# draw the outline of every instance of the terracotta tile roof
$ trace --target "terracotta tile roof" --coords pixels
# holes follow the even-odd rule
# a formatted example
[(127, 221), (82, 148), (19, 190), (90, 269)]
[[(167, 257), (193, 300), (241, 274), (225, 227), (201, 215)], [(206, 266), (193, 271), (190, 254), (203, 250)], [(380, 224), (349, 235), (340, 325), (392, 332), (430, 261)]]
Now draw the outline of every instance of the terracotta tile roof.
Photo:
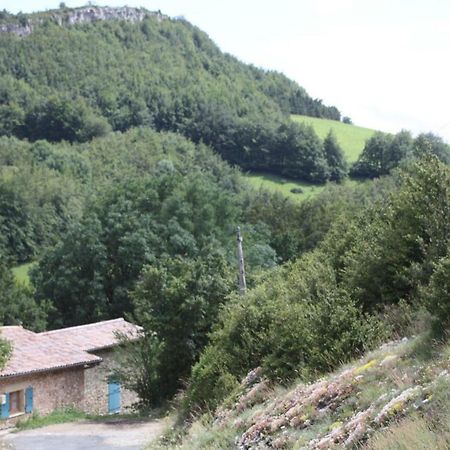
[(109, 348), (118, 344), (118, 334), (134, 339), (138, 337), (141, 328), (120, 318), (113, 320), (40, 333), (35, 333), (18, 326), (10, 326), (0, 327), (0, 336), (11, 342), (13, 348), (11, 356), (4, 369), (0, 371), (0, 377), (15, 376), (35, 372), (39, 372), (101, 362), (102, 358), (89, 352)]

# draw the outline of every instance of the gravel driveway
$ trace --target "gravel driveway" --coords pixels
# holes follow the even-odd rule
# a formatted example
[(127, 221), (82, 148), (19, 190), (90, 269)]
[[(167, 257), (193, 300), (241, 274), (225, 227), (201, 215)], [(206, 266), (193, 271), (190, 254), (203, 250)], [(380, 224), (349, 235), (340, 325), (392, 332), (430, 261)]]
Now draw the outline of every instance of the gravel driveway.
[(41, 428), (6, 434), (0, 438), (0, 449), (22, 450), (140, 450), (146, 444), (157, 438), (163, 431), (165, 424), (164, 420), (141, 421), (119, 420), (118, 421), (96, 422), (81, 422), (53, 425)]

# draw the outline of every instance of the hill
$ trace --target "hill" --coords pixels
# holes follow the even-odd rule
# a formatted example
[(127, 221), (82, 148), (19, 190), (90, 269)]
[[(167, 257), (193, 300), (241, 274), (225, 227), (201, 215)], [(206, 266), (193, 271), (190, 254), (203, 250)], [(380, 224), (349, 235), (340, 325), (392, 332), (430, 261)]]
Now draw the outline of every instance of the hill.
[(86, 7), (75, 9), (65, 8), (44, 13), (16, 16), (3, 12), (0, 17), (0, 134), (34, 140), (85, 142), (113, 131), (123, 131), (135, 127), (151, 127), (159, 131), (171, 131), (180, 133), (197, 143), (201, 141), (213, 147), (224, 159), (245, 169), (262, 170), (321, 183), (328, 178), (332, 163), (327, 160), (320, 139), (306, 127), (293, 125), (288, 118), (288, 114), (297, 113), (339, 119), (340, 114), (336, 107), (328, 107), (308, 95), (305, 90), (281, 74), (262, 70), (242, 63), (230, 55), (224, 54), (204, 32), (182, 19), (172, 19), (159, 13), (153, 13), (142, 9)]
[(331, 129), (334, 133), (338, 142), (342, 148), (348, 161), (352, 163), (356, 161), (361, 153), (367, 140), (375, 134), (376, 130), (371, 129), (322, 118), (316, 118), (298, 115), (293, 115), (292, 118), (296, 122), (312, 126), (314, 130), (320, 138), (324, 139), (328, 134)]

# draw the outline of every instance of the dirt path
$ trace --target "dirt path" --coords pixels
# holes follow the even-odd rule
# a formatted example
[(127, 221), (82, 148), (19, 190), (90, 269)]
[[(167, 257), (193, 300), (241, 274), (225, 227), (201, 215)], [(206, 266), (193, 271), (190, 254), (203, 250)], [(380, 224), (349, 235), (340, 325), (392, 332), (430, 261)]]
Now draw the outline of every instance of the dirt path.
[(167, 423), (163, 420), (139, 421), (119, 420), (118, 421), (96, 422), (81, 422), (53, 425), (37, 429), (24, 431), (16, 433), (9, 433), (0, 438), (0, 449), (23, 450), (125, 450), (140, 450), (147, 444), (158, 437), (162, 433)]

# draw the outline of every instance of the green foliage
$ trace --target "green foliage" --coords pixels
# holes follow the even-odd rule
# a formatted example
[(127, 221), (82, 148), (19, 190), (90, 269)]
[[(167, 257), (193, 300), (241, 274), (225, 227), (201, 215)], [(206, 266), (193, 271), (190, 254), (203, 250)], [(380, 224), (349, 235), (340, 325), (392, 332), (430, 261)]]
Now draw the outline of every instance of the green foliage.
[[(29, 287), (17, 283), (11, 271), (2, 263), (0, 263), (0, 323), (3, 325), (22, 325), (32, 330), (41, 331), (45, 329), (47, 316), (49, 305), (45, 304), (38, 305), (33, 297), (33, 293)], [(4, 348), (1, 346), (0, 354)]]
[(324, 151), (326, 160), (328, 165), (330, 169), (330, 173), (329, 177), (331, 181), (335, 181), (339, 182), (343, 180), (347, 174), (348, 168), (343, 151), (339, 145), (335, 136), (331, 129), (324, 141)]
[(375, 134), (375, 130), (327, 119), (304, 116), (292, 115), (292, 120), (296, 122), (312, 126), (314, 130), (321, 139), (325, 139), (330, 132), (330, 131), (334, 133), (338, 143), (344, 152), (346, 159), (350, 162), (356, 161), (363, 150), (366, 141)]
[[(243, 299), (237, 298), (224, 307), (211, 337), (211, 341), (194, 368), (185, 401), (186, 409), (216, 407), (224, 398), (221, 379), (239, 380), (251, 369), (260, 365), (264, 368), (266, 375), (282, 382), (298, 376), (307, 379), (316, 373), (326, 372), (341, 362), (375, 344), (393, 330), (397, 330), (405, 326), (405, 318), (392, 319), (382, 326), (378, 312), (399, 303), (397, 311), (415, 312), (407, 307), (408, 303), (417, 309), (425, 297), (430, 312), (436, 315), (442, 328), (448, 329), (447, 287), (447, 255), (450, 216), (449, 169), (434, 157), (427, 157), (397, 174), (393, 183), (381, 184), (381, 192), (365, 199), (378, 198), (383, 201), (369, 205), (356, 215), (343, 214), (337, 215), (316, 250), (272, 273)], [(317, 218), (312, 220), (311, 225), (321, 223)]]
[(180, 381), (188, 377), (192, 365), (198, 358), (200, 352), (208, 341), (207, 336), (227, 295), (234, 287), (234, 281), (223, 255), (215, 253), (213, 249), (207, 249), (206, 254), (195, 260), (190, 260), (183, 258), (168, 258), (158, 261), (157, 265), (145, 268), (141, 278), (133, 293), (136, 319), (143, 325), (147, 335), (154, 336), (159, 343), (154, 345), (158, 346), (156, 365), (157, 374), (151, 386), (150, 398), (144, 398), (149, 402), (158, 402), (173, 395), (180, 387)]
[[(40, 301), (51, 300), (56, 308), (49, 321), (52, 327), (71, 325), (115, 317), (133, 310), (129, 295), (144, 265), (154, 265), (157, 260), (169, 262), (169, 257), (179, 256), (188, 260), (194, 260), (209, 253), (223, 253), (227, 265), (235, 264), (234, 231), (236, 224), (241, 223), (240, 196), (242, 185), (238, 175), (203, 145), (195, 146), (183, 137), (141, 129), (105, 137), (88, 144), (62, 148), (70, 155), (83, 155), (83, 161), (96, 178), (82, 177), (82, 187), (86, 192), (81, 217), (74, 217), (57, 243), (43, 254), (31, 277), (36, 289), (36, 298)], [(278, 257), (268, 242), (267, 226), (253, 222), (243, 226), (249, 239), (248, 263), (254, 271), (274, 265)], [(30, 146), (36, 158), (44, 165), (57, 163), (54, 156), (59, 154), (60, 147), (37, 142)], [(78, 167), (65, 158), (61, 170), (72, 172), (78, 181)], [(70, 170), (63, 167), (65, 163), (70, 164)]]
[(446, 256), (439, 260), (436, 264), (428, 286), (422, 289), (422, 298), (426, 306), (435, 316), (434, 325), (436, 331), (440, 336), (448, 334), (450, 323), (450, 261), (449, 256)]
[(320, 99), (312, 99), (303, 88), (299, 87), (295, 82), (291, 80), (281, 73), (270, 71), (265, 74), (265, 76), (261, 76), (260, 69), (253, 68), (255, 78), (261, 86), (262, 91), (277, 103), (284, 113), (288, 114), (307, 115), (305, 116), (324, 118), (336, 121), (340, 121), (340, 111), (334, 106), (328, 107), (324, 105)]
[(339, 185), (330, 183), (314, 196), (306, 199), (300, 204), (275, 192), (260, 190), (245, 197), (243, 207), (245, 214), (246, 220), (252, 223), (264, 223), (270, 231), (268, 241), (279, 257), (284, 261), (296, 258), (303, 252), (314, 249), (323, 239), (341, 215), (342, 222), (347, 222), (358, 213), (362, 207), (366, 207), (377, 201), (384, 199), (388, 193), (393, 189), (395, 184), (392, 179), (386, 178), (377, 181), (356, 184), (347, 182)]
[(370, 308), (387, 303), (394, 303), (403, 298), (407, 300), (414, 296), (420, 284), (426, 284), (433, 270), (433, 264), (441, 257), (445, 255), (449, 234), (450, 207), (449, 200), (449, 176), (448, 169), (434, 158), (414, 164), (410, 171), (401, 175), (399, 189), (393, 193), (388, 203), (374, 209), (359, 222), (358, 229), (352, 230), (352, 245), (345, 254), (342, 270), (344, 283), (360, 302)]
[(448, 163), (450, 160), (450, 154), (449, 147), (443, 142), (441, 138), (432, 134), (421, 134), (414, 140), (409, 132), (403, 130), (395, 135), (391, 135), (378, 132), (367, 141), (363, 151), (354, 165), (351, 170), (351, 174), (358, 177), (367, 178), (371, 178), (376, 177), (390, 173), (393, 169), (413, 158), (421, 158), (427, 155), (435, 155), (442, 161)]
[(161, 380), (160, 375), (160, 371), (161, 367), (160, 358), (161, 353), (164, 349), (163, 344), (153, 332), (149, 331), (143, 331), (138, 341), (133, 340), (131, 343), (127, 337), (122, 337), (122, 345), (116, 352), (116, 357), (120, 364), (119, 364), (115, 374), (125, 387), (137, 393), (139, 399), (135, 407), (141, 411), (146, 413), (166, 400), (164, 393), (159, 390)]
[(307, 379), (316, 372), (322, 373), (373, 345), (384, 335), (383, 327), (375, 317), (365, 316), (355, 302), (344, 292), (337, 289), (335, 276), (324, 255), (316, 252), (306, 256), (294, 264), (272, 273), (268, 279), (249, 292), (245, 298), (236, 298), (225, 306), (220, 315), (219, 324), (212, 333), (210, 343), (193, 369), (185, 400), (185, 408), (214, 408), (231, 392), (224, 389), (232, 386), (252, 368), (262, 365), (267, 376), (283, 382), (300, 376)]
[(73, 179), (73, 175), (85, 172), (82, 158), (67, 151), (59, 151), (45, 142), (37, 142), (32, 145), (13, 138), (0, 138), (0, 226), (1, 230), (0, 241), (0, 248), (5, 256), (13, 262), (25, 262), (35, 257), (40, 248), (54, 244), (60, 234), (64, 232), (68, 224), (80, 211), (80, 193), (82, 189), (79, 181)]
[(110, 131), (110, 126), (106, 120), (94, 112), (82, 98), (75, 99), (65, 98), (61, 96), (52, 96), (36, 106), (26, 114), (24, 119), (23, 132), (19, 133), (19, 137), (27, 138), (31, 140), (44, 139), (53, 142), (64, 140), (82, 142), (88, 141), (93, 138), (105, 135)]
[[(58, 15), (64, 22), (72, 12), (64, 9), (47, 14), (24, 16), (24, 20), (36, 24), (34, 32), (24, 38), (0, 32), (0, 134), (37, 140), (83, 142), (106, 134), (111, 129), (121, 131), (144, 126), (181, 133), (195, 142), (202, 142), (213, 147), (226, 160), (247, 169), (259, 169), (316, 182), (324, 182), (333, 168), (327, 166), (320, 141), (312, 130), (293, 123), (285, 116), (290, 113), (299, 113), (339, 120), (340, 114), (336, 107), (325, 107), (320, 100), (314, 100), (298, 85), (279, 73), (263, 71), (222, 53), (204, 33), (184, 20), (170, 20), (149, 16), (140, 23), (120, 21), (100, 21), (80, 26), (59, 26), (54, 22)], [(9, 16), (4, 19), (11, 22), (20, 22), (19, 18)]]

